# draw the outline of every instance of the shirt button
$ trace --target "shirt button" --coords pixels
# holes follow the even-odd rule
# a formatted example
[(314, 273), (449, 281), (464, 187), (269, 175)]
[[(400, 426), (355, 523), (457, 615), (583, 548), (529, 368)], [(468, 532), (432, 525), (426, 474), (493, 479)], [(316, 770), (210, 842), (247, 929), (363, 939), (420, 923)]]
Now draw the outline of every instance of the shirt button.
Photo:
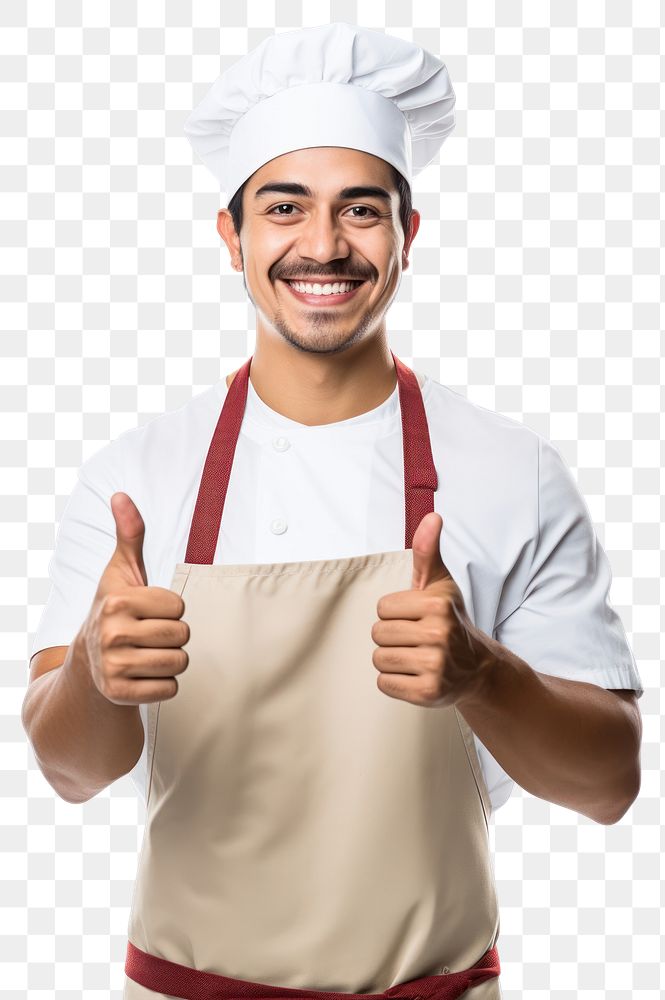
[(284, 533), (287, 529), (287, 522), (281, 518), (277, 518), (272, 521), (270, 526), (271, 530), (274, 534), (280, 534)]
[(281, 452), (287, 450), (290, 446), (290, 441), (285, 437), (281, 436), (273, 439), (272, 443), (275, 450)]
[(445, 966), (444, 967), (442, 971), (445, 974), (449, 973), (450, 971), (449, 967)]

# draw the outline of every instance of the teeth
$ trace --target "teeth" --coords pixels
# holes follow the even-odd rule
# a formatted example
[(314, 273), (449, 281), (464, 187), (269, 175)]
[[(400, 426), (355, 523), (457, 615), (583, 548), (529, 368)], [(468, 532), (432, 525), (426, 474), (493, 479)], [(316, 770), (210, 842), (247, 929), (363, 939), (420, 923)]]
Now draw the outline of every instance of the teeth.
[(349, 291), (357, 285), (353, 282), (341, 282), (327, 283), (322, 285), (318, 283), (312, 284), (300, 281), (289, 281), (288, 283), (298, 291), (302, 293), (320, 295), (324, 295), (337, 294)]

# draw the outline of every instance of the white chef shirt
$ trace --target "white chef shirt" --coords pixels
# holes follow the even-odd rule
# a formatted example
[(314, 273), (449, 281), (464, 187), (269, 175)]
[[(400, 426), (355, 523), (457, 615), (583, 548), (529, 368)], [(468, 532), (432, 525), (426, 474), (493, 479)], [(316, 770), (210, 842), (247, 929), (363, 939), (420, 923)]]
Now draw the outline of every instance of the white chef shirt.
[[(555, 446), (522, 423), (480, 406), (426, 375), (422, 392), (439, 486), (434, 495), (435, 510), (442, 515), (441, 555), (464, 597), (467, 612), (476, 626), (512, 650), (537, 671), (612, 688), (634, 689), (640, 697), (644, 691), (622, 622), (608, 601), (612, 571), (575, 480)], [(246, 409), (236, 449), (214, 562), (236, 564), (334, 559), (404, 548), (404, 472), (398, 387), (380, 406), (352, 418), (324, 425), (306, 426), (273, 411), (258, 395), (249, 380)], [(227, 390), (225, 377), (176, 410), (169, 411), (119, 435), (84, 462), (60, 520), (49, 571), (52, 587), (32, 642), (31, 654), (45, 647), (70, 644), (87, 616), (101, 575), (115, 548), (115, 525), (110, 506), (110, 495), (121, 490), (132, 498), (145, 520), (144, 559), (149, 585), (170, 587), (176, 562), (184, 562), (188, 535), (206, 454)], [(493, 810), (505, 803), (515, 783), (474, 736)], [(129, 775), (145, 803), (146, 749)], [(147, 704), (139, 707), (147, 732)]]

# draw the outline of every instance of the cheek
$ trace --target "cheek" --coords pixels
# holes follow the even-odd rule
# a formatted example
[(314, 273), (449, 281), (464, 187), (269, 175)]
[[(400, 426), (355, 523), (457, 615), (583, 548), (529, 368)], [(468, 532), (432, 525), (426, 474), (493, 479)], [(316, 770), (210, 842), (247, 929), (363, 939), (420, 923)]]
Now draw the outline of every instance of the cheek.
[(384, 288), (389, 288), (398, 283), (400, 273), (396, 258), (392, 257), (383, 262), (382, 272)]
[(246, 239), (243, 244), (243, 253), (247, 262), (251, 264), (252, 270), (257, 274), (266, 275), (270, 268), (283, 259), (287, 254), (292, 241), (286, 232), (274, 226), (253, 231), (250, 238)]

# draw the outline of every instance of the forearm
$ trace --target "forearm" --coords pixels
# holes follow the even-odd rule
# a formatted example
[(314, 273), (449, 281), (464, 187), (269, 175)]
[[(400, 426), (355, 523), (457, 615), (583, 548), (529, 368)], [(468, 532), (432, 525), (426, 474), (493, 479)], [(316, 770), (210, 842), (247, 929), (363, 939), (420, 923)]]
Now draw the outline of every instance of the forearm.
[(621, 817), (637, 795), (640, 781), (639, 756), (641, 733), (630, 714), (629, 706), (611, 692), (592, 684), (564, 679), (534, 671), (528, 664), (495, 640), (483, 635), (483, 640), (489, 652), (484, 682), (472, 698), (458, 702), (457, 708), (479, 739), (506, 772), (524, 789), (534, 795), (576, 811), (600, 823), (614, 823)]
[(64, 664), (45, 673), (30, 684), (23, 703), (22, 721), (42, 773), (60, 797), (70, 802), (84, 802), (133, 768), (142, 751), (144, 736), (138, 705), (118, 705), (105, 698), (94, 685), (79, 636), (70, 644)]

